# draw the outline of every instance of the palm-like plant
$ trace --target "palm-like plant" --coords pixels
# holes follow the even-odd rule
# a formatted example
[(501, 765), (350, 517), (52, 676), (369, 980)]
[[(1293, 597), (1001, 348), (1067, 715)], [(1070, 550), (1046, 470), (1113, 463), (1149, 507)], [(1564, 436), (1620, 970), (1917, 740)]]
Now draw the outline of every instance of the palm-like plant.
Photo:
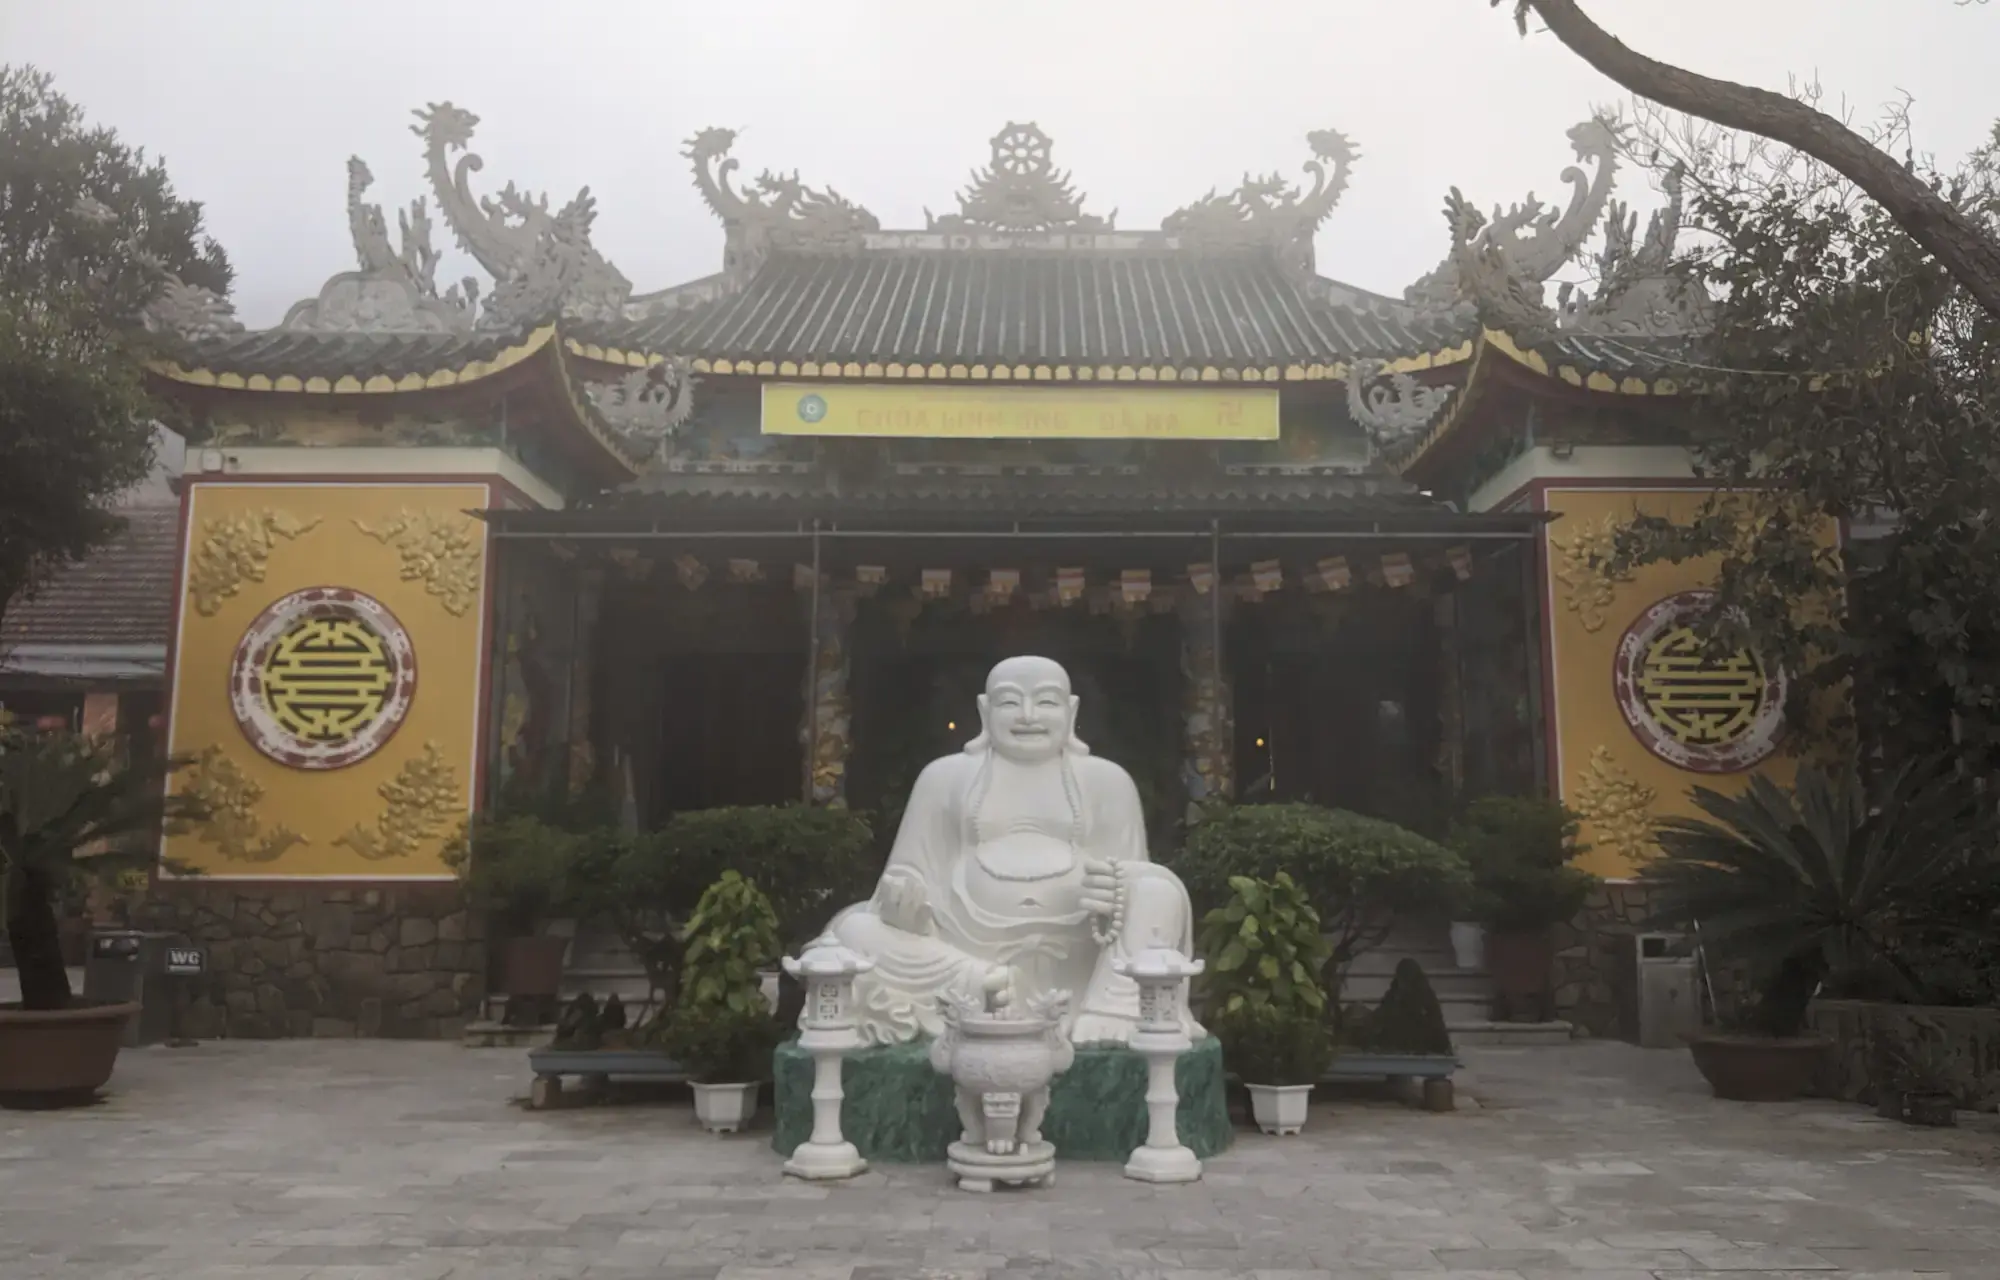
[(1760, 998), (1757, 1022), (1773, 1034), (1794, 1034), (1803, 1023), (1807, 1004), (1820, 984), (1885, 984), (1903, 995), (1915, 995), (1919, 982), (1898, 957), (1898, 931), (1991, 856), (1976, 790), (1944, 761), (1931, 761), (1894, 768), (1869, 788), (1850, 776), (1834, 778), (1816, 767), (1802, 767), (1789, 791), (1757, 776), (1740, 797), (1695, 787), (1691, 796), (1710, 820), (1681, 818), (1664, 821), (1656, 831), (1664, 854), (1643, 870), (1641, 880), (1656, 889), (1656, 910), (1662, 923), (1698, 926), (1705, 944), (1718, 959), (1746, 968)]
[(67, 1008), (72, 997), (61, 951), (56, 905), (78, 879), (155, 865), (157, 854), (148, 837), (200, 816), (198, 806), (189, 798), (166, 795), (165, 779), (179, 762), (124, 760), (112, 745), (64, 731), (36, 732), (0, 724), (0, 876), (5, 876), (5, 930), (13, 948), (25, 1010)]

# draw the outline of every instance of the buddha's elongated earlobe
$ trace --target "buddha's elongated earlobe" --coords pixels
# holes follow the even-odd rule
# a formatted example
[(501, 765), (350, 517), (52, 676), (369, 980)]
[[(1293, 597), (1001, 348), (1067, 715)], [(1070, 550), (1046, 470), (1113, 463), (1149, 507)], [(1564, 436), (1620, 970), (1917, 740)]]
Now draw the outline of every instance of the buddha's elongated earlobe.
[(963, 748), (966, 754), (975, 754), (987, 750), (991, 744), (990, 715), (990, 699), (984, 692), (975, 696), (980, 722), (980, 733)]

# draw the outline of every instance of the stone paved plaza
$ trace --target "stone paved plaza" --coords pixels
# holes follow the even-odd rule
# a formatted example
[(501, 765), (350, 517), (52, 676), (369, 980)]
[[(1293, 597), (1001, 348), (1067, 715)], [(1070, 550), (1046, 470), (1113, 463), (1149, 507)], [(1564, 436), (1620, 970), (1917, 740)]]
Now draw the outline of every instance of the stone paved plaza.
[(527, 1086), (522, 1052), (427, 1043), (292, 1040), (128, 1051), (105, 1104), (73, 1113), (0, 1113), (0, 1278), (256, 1280), (679, 1280), (1114, 1277), (1528, 1280), (1651, 1280), (1655, 1277), (2000, 1277), (2000, 1168), (1986, 1159), (2000, 1141), (1990, 1130), (1922, 1131), (1880, 1121), (1865, 1109), (1825, 1104), (1749, 1106), (1712, 1101), (1683, 1055), (1610, 1044), (1467, 1052), (1475, 1105), (1440, 1116), (1364, 1099), (1316, 1109), (1307, 1135), (1280, 1141), (1245, 1132), (1196, 1187), (1165, 1189), (1129, 1183), (1111, 1166), (1065, 1165), (1054, 1190), (978, 1197), (947, 1190), (941, 1168), (893, 1168), (835, 1188), (785, 1182), (764, 1134), (724, 1140), (700, 1134), (684, 1101), (529, 1113), (512, 1102)]

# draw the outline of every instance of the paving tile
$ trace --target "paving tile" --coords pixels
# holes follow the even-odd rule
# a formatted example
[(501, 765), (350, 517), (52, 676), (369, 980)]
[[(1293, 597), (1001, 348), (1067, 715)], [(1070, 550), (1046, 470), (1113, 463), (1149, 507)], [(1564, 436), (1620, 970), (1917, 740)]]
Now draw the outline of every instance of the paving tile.
[(1306, 1133), (1280, 1142), (1246, 1131), (1195, 1186), (1165, 1189), (1125, 1181), (1114, 1166), (1070, 1165), (1053, 1191), (977, 1197), (954, 1192), (940, 1168), (885, 1166), (839, 1187), (784, 1180), (765, 1131), (722, 1140), (698, 1132), (683, 1105), (643, 1104), (533, 1113), (511, 1105), (529, 1080), (521, 1052), (402, 1042), (213, 1042), (193, 1051), (128, 1050), (104, 1106), (68, 1113), (0, 1113), (0, 1276), (7, 1280), (1061, 1280), (1896, 1280), (2000, 1277), (2000, 1183), (1993, 1130), (1925, 1133), (1875, 1121), (1865, 1110), (1815, 1102), (1760, 1108), (1710, 1099), (1684, 1055), (1603, 1044), (1466, 1051), (1481, 1108), (1438, 1117), (1364, 1099), (1318, 1108)]

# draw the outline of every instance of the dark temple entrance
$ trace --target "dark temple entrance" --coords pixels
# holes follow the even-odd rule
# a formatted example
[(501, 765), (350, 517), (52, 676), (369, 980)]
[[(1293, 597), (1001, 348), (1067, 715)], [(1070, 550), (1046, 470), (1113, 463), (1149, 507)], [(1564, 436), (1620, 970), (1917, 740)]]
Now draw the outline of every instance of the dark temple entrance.
[(849, 803), (891, 817), (899, 815), (917, 771), (931, 760), (958, 750), (979, 731), (976, 699), (992, 666), (1004, 658), (1031, 653), (1058, 661), (1067, 669), (1080, 702), (1078, 735), (1097, 753), (1122, 765), (1135, 777), (1151, 831), (1163, 832), (1180, 817), (1180, 758), (1182, 686), (1179, 619), (1169, 614), (1092, 615), (1085, 606), (1037, 609), (1018, 599), (978, 614), (960, 604), (935, 604), (913, 618), (895, 603), (864, 602), (854, 621), (851, 679), (854, 748), (849, 773)]

